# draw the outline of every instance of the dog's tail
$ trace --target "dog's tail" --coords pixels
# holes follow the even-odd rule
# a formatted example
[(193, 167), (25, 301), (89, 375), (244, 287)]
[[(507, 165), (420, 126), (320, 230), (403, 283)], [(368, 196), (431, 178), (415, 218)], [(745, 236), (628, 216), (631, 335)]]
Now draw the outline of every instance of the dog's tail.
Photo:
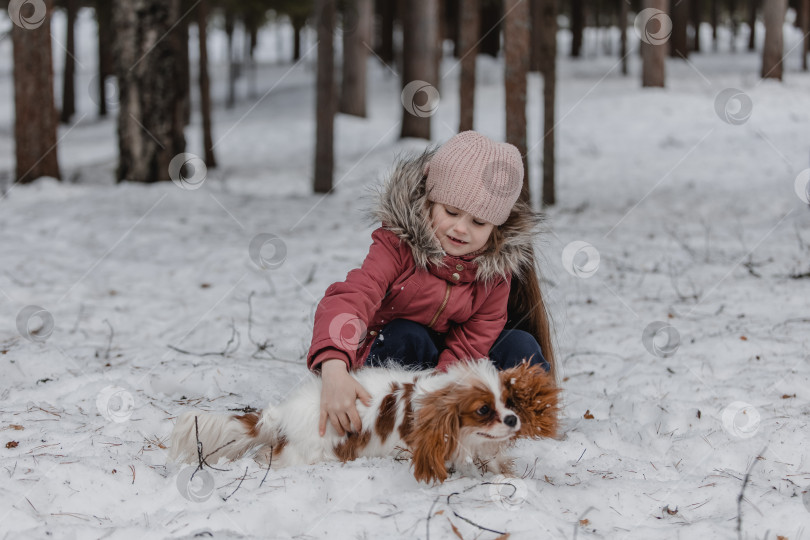
[(276, 429), (270, 425), (271, 411), (249, 413), (242, 415), (228, 415), (194, 411), (189, 411), (182, 414), (177, 420), (171, 436), (170, 449), (170, 459), (181, 462), (196, 463), (202, 458), (212, 465), (222, 458), (233, 460), (241, 457), (254, 448), (265, 445), (273, 445), (276, 438)]

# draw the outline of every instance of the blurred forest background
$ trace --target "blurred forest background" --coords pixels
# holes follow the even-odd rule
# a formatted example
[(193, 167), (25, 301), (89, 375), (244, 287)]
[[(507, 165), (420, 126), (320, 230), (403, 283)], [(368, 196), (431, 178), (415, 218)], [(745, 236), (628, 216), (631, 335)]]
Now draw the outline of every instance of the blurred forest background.
[[(183, 178), (194, 177), (191, 160), (171, 161), (186, 152), (186, 129), (194, 107), (201, 114), (204, 155), (199, 157), (208, 169), (218, 166), (213, 142), (211, 84), (228, 85), (224, 107), (232, 109), (239, 100), (256, 100), (267, 91), (258, 87), (254, 54), (262, 27), (290, 28), (292, 54), (282, 61), (294, 65), (310, 54), (317, 55), (316, 134), (312, 190), (327, 194), (333, 187), (335, 114), (365, 117), (368, 92), (374, 92), (366, 77), (368, 59), (373, 56), (402, 80), (401, 137), (431, 138), (431, 114), (439, 102), (440, 58), (452, 55), (460, 67), (458, 131), (475, 128), (476, 55), (504, 58), (506, 139), (527, 155), (527, 122), (542, 126), (542, 203), (555, 204), (555, 77), (557, 56), (582, 57), (585, 28), (597, 29), (592, 49), (617, 58), (626, 76), (629, 51), (641, 51), (642, 68), (640, 85), (651, 87), (666, 86), (665, 57), (688, 62), (694, 52), (710, 54), (718, 48), (718, 28), (730, 29), (732, 52), (740, 33), (747, 33), (749, 51), (756, 49), (756, 20), (764, 22), (761, 77), (782, 80), (783, 28), (787, 16), (804, 34), (801, 70), (807, 70), (808, 32), (810, 28), (810, 0), (282, 0), (13, 0), (2, 3), (13, 23), (9, 31), (13, 44), (15, 170), (6, 184), (28, 183), (42, 176), (61, 178), (58, 158), (59, 124), (70, 127), (76, 118), (76, 92), (90, 91), (99, 117), (117, 115), (118, 160), (117, 181), (152, 182), (170, 179), (172, 167)], [(80, 10), (92, 10), (98, 26), (97, 71), (90, 89), (77, 88), (74, 25)], [(208, 37), (211, 27), (224, 30), (226, 37), (227, 81), (211, 80)], [(538, 71), (543, 79), (542, 118), (526, 118), (527, 75)], [(64, 11), (66, 42), (51, 47), (53, 10)], [(55, 73), (52, 49), (64, 55), (63, 69)], [(701, 25), (711, 27), (711, 42), (701, 41)], [(313, 34), (315, 45), (305, 50), (305, 33)], [(567, 50), (558, 50), (558, 35), (566, 35)], [(237, 81), (245, 78), (246, 95), (238, 95)], [(267, 118), (267, 130), (284, 129)], [(524, 197), (530, 197), (527, 173)]]

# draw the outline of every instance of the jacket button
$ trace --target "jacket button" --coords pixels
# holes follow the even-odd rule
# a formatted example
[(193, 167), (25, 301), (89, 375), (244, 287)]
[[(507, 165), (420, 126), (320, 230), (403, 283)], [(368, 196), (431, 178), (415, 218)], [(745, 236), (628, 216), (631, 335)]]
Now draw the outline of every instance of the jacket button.
[(458, 281), (460, 279), (460, 275), (457, 273), (453, 273), (451, 277), (452, 277), (453, 280)]
[(372, 336), (375, 336), (379, 333), (376, 331), (372, 330), (368, 333)]
[(456, 266), (456, 270), (461, 271), (465, 270), (464, 269), (464, 266), (461, 264), (457, 264)]

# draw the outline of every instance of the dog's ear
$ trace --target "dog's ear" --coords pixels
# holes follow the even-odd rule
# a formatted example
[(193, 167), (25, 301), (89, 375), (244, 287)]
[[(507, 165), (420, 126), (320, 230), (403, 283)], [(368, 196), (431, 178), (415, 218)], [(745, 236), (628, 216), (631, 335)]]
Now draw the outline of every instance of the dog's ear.
[(415, 415), (413, 428), (404, 439), (411, 451), (415, 477), (417, 481), (430, 482), (434, 481), (443, 482), (447, 477), (446, 461), (451, 458), (458, 445), (460, 422), (457, 401), (448, 387), (424, 396)]
[(525, 361), (519, 365), (501, 372), (500, 377), (502, 387), (505, 394), (505, 405), (517, 415), (522, 423), (516, 437), (523, 438), (555, 437), (559, 422), (559, 396), (560, 390), (555, 383), (554, 378), (539, 365), (532, 365)]

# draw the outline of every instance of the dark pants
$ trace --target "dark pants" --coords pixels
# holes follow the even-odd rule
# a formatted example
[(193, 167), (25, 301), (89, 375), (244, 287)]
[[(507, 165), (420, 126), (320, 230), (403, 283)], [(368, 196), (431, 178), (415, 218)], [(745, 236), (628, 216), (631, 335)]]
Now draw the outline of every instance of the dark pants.
[[(372, 344), (365, 365), (370, 366), (384, 365), (388, 362), (393, 361), (401, 365), (423, 369), (433, 368), (437, 365), (439, 354), (444, 347), (444, 335), (437, 333), (422, 325), (406, 319), (396, 319), (385, 326)], [(504, 329), (489, 352), (489, 358), (499, 370), (509, 369), (527, 359), (529, 363), (542, 365), (546, 371), (550, 369), (535, 338), (527, 332), (520, 330)]]

